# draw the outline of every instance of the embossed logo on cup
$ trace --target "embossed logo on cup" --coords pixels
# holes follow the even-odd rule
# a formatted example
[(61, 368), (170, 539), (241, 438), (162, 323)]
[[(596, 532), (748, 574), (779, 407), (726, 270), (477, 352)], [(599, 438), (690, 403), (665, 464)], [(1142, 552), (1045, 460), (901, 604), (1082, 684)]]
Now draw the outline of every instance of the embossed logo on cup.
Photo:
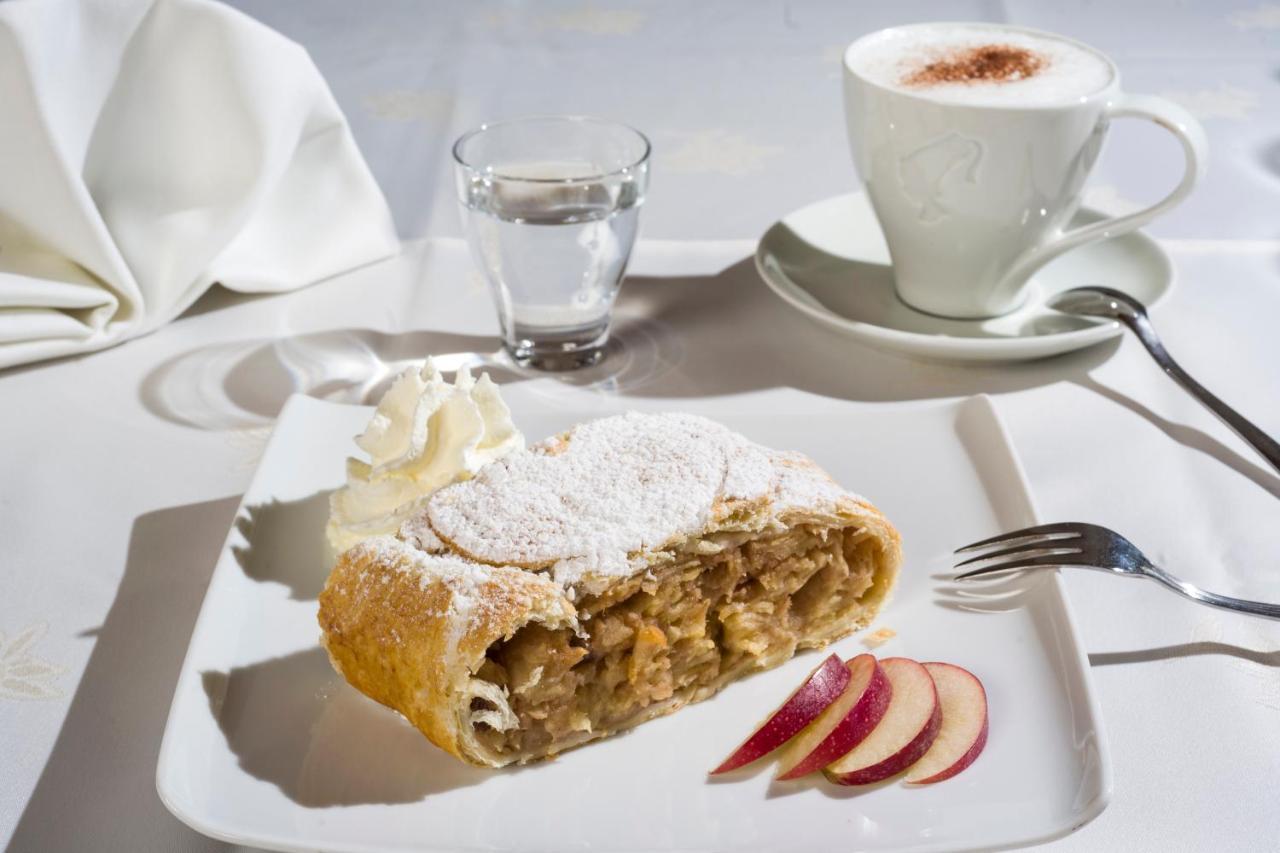
[(898, 177), (902, 193), (919, 208), (917, 216), (920, 222), (936, 222), (950, 213), (947, 203), (947, 189), (957, 182), (974, 184), (984, 151), (981, 143), (952, 132), (912, 151), (899, 159)]

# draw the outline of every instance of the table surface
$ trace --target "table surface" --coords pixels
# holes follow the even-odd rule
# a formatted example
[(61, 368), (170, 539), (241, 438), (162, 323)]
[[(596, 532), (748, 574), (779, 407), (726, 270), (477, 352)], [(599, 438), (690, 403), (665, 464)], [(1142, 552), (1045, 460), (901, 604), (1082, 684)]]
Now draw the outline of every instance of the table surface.
[[(395, 363), (427, 353), (490, 353), (497, 348), (492, 308), (458, 238), (447, 148), (457, 133), (486, 119), (524, 113), (584, 112), (620, 117), (654, 139), (653, 181), (634, 267), (618, 308), (631, 359), (609, 393), (644, 396), (726, 395), (785, 384), (842, 399), (882, 403), (991, 393), (1008, 423), (1045, 518), (1095, 521), (1125, 532), (1161, 564), (1217, 592), (1279, 601), (1280, 476), (1159, 372), (1132, 339), (1041, 363), (969, 367), (913, 362), (861, 348), (794, 315), (763, 288), (749, 262), (757, 235), (791, 209), (856, 187), (843, 136), (838, 56), (852, 38), (885, 25), (928, 19), (997, 19), (1064, 32), (1110, 52), (1123, 70), (1126, 89), (1178, 99), (1204, 121), (1212, 150), (1208, 178), (1186, 203), (1150, 227), (1177, 267), (1177, 289), (1154, 319), (1182, 364), (1271, 433), (1280, 433), (1280, 73), (1280, 4), (723, 2), (417, 4), (236, 0), (244, 10), (306, 46), (327, 78), (393, 208), (406, 250), (397, 258), (288, 295), (248, 298), (216, 290), (156, 334), (102, 353), (0, 372), (0, 756), (0, 835), (15, 850), (191, 851), (222, 848), (171, 818), (154, 794), (154, 766), (174, 682), (215, 558), (280, 406), (293, 391), (356, 401)], [(1273, 782), (1280, 777), (1280, 625), (1200, 609), (1148, 585), (1075, 572), (1066, 581), (1089, 653), (1115, 760), (1115, 797), (1099, 819), (1047, 847), (1064, 850), (1273, 849), (1280, 827)], [(1086, 201), (1118, 212), (1163, 192), (1181, 167), (1179, 149), (1157, 129), (1129, 121), (1115, 126)]]

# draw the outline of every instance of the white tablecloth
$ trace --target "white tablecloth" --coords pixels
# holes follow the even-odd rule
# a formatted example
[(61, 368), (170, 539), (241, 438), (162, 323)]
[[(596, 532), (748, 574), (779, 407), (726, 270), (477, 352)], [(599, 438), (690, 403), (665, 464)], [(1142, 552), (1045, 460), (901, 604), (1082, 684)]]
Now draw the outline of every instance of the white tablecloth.
[[(1039, 364), (970, 368), (912, 362), (860, 348), (795, 316), (762, 287), (748, 261), (756, 235), (786, 211), (853, 187), (839, 111), (838, 55), (843, 44), (869, 29), (912, 19), (1001, 18), (1072, 34), (1113, 53), (1131, 90), (1168, 93), (1201, 114), (1213, 148), (1209, 179), (1184, 206), (1151, 228), (1177, 265), (1178, 289), (1154, 317), (1171, 348), (1191, 371), (1271, 433), (1280, 433), (1280, 219), (1280, 5), (955, 4), (743, 3), (418, 5), (260, 0), (238, 5), (308, 47), (336, 94), (409, 242), (399, 258), (287, 296), (242, 297), (216, 290), (159, 333), (100, 354), (0, 372), (0, 756), (0, 836), (15, 850), (189, 851), (222, 848), (171, 818), (153, 793), (154, 765), (175, 677), (215, 558), (280, 404), (292, 390), (352, 399), (393, 362), (426, 354), (496, 350), (494, 313), (459, 240), (448, 175), (448, 145), (457, 132), (484, 119), (518, 113), (575, 111), (611, 114), (647, 130), (655, 140), (654, 179), (633, 275), (619, 310), (630, 357), (616, 393), (649, 396), (719, 395), (786, 384), (840, 398), (884, 402), (991, 392), (1008, 422), (1045, 518), (1093, 520), (1126, 532), (1158, 561), (1217, 592), (1280, 601), (1280, 476), (1159, 373), (1131, 339)], [(1115, 798), (1099, 819), (1049, 847), (1077, 850), (1273, 849), (1280, 832), (1280, 625), (1217, 614), (1141, 584), (1075, 572), (1067, 585), (1090, 654), (1114, 757)], [(1178, 151), (1157, 129), (1118, 124), (1097, 176), (1093, 203), (1117, 208), (1160, 192), (1178, 167)]]

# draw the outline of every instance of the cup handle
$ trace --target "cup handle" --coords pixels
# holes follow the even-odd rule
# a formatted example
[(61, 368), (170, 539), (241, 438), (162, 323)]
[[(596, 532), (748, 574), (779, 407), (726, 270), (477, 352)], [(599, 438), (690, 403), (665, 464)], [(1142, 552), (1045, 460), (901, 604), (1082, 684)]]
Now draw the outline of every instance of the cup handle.
[(1127, 117), (1145, 118), (1170, 131), (1181, 143), (1185, 159), (1185, 171), (1179, 184), (1161, 200), (1141, 210), (1121, 216), (1111, 217), (1065, 232), (1055, 239), (1033, 249), (1019, 259), (1003, 280), (1008, 291), (1016, 291), (1039, 268), (1060, 254), (1090, 241), (1122, 235), (1145, 225), (1164, 212), (1176, 206), (1188, 195), (1203, 176), (1207, 168), (1208, 148), (1203, 127), (1186, 109), (1166, 99), (1155, 96), (1120, 94), (1108, 104), (1104, 114), (1107, 119)]

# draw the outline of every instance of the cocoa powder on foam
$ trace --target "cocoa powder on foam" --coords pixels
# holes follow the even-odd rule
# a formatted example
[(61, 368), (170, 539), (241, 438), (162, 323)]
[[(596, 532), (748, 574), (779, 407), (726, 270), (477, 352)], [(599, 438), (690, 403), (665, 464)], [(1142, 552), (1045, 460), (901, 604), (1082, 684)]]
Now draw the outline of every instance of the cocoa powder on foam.
[(988, 44), (953, 51), (907, 74), (901, 81), (904, 86), (921, 87), (949, 83), (1005, 82), (1026, 79), (1033, 76), (1046, 66), (1046, 58), (1028, 49), (1006, 44)]

